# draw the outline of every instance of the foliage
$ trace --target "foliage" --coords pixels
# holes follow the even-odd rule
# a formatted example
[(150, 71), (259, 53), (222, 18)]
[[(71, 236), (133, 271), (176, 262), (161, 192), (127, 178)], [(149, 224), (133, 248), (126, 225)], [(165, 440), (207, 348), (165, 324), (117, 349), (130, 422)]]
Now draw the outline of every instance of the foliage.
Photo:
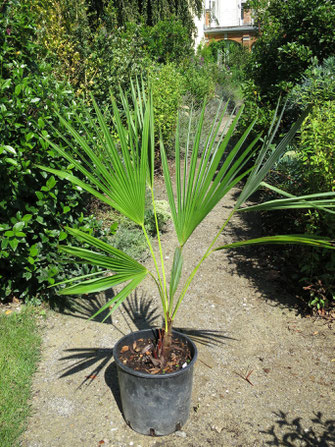
[(185, 89), (185, 94), (188, 94), (196, 104), (203, 103), (204, 98), (209, 98), (214, 96), (216, 84), (219, 78), (218, 69), (215, 63), (206, 63), (202, 57), (196, 56), (186, 63), (182, 69), (183, 73)]
[(32, 8), (36, 17), (37, 27), (36, 38), (39, 48), (47, 50), (47, 61), (52, 62), (53, 67), (55, 74), (59, 77), (66, 78), (73, 86), (77, 86), (83, 77), (83, 58), (88, 56), (87, 52), (89, 39), (91, 38), (91, 32), (88, 21), (88, 9), (85, 0), (32, 0)]
[(173, 16), (167, 20), (162, 20), (153, 26), (151, 27), (144, 27), (142, 32), (147, 50), (151, 58), (161, 63), (165, 63), (170, 62), (179, 63), (188, 57), (193, 54), (193, 47), (192, 42), (187, 32), (187, 30), (179, 20), (178, 20)]
[(184, 87), (184, 81), (182, 76), (179, 72), (174, 64), (170, 63), (165, 65), (158, 65), (154, 67), (150, 75), (154, 105), (154, 116), (155, 124), (159, 137), (159, 132), (162, 132), (162, 135), (165, 141), (170, 138), (175, 129), (178, 110), (181, 103)]
[(233, 82), (240, 82), (244, 80), (246, 76), (247, 67), (251, 58), (251, 54), (248, 49), (237, 43), (233, 41), (225, 40), (218, 41), (212, 40), (208, 46), (206, 51), (210, 56), (213, 62), (217, 62), (222, 64), (223, 69), (231, 76)]
[(241, 85), (242, 96), (245, 107), (245, 112), (241, 117), (238, 124), (235, 138), (239, 138), (243, 134), (245, 130), (253, 121), (256, 117), (257, 120), (249, 135), (248, 141), (253, 139), (259, 134), (263, 135), (270, 126), (275, 112), (271, 104), (266, 99), (261, 96), (259, 89), (251, 79), (244, 81)]
[(322, 191), (331, 190), (335, 190), (335, 150), (334, 146), (335, 134), (335, 101), (325, 101), (322, 105), (314, 107), (306, 119), (301, 129), (301, 137), (299, 147), (299, 151), (305, 170), (305, 179), (308, 186), (308, 190), (313, 192), (318, 190)]
[(275, 104), (279, 93), (289, 91), (301, 78), (304, 72), (308, 67), (312, 58), (316, 57), (320, 62), (332, 55), (335, 42), (335, 13), (334, 2), (329, 0), (289, 0), (285, 1), (279, 0), (249, 0), (248, 5), (256, 12), (256, 20), (259, 24), (261, 33), (253, 49), (253, 62), (250, 67), (251, 77), (260, 88), (260, 92)]
[(37, 327), (37, 314), (30, 308), (26, 308), (18, 313), (14, 312), (9, 315), (0, 314), (0, 437), (2, 447), (12, 447), (18, 445), (18, 439), (25, 427), (26, 419), (30, 412), (28, 402), (30, 395), (31, 378), (36, 369), (38, 359), (41, 340)]
[(151, 69), (152, 63), (145, 49), (145, 42), (142, 36), (142, 27), (130, 23), (123, 27), (118, 28), (108, 33), (103, 27), (97, 31), (91, 44), (91, 50), (84, 64), (85, 76), (85, 80), (82, 80), (78, 93), (84, 93), (89, 100), (88, 91), (96, 97), (100, 104), (111, 106), (110, 94), (117, 95), (120, 86), (125, 90), (130, 87), (130, 79), (142, 75), (146, 75), (146, 72)]
[[(171, 328), (177, 312), (189, 287), (202, 263), (216, 251), (254, 244), (273, 243), (303, 244), (332, 249), (334, 245), (326, 238), (303, 235), (278, 235), (243, 241), (217, 246), (217, 240), (236, 212), (306, 208), (331, 209), (335, 204), (335, 193), (297, 197), (280, 190), (283, 199), (273, 200), (254, 206), (245, 206), (246, 201), (263, 183), (264, 178), (283, 153), (297, 131), (304, 117), (299, 119), (276, 147), (272, 150), (272, 141), (279, 124), (274, 119), (267, 138), (262, 146), (252, 169), (246, 168), (246, 162), (257, 149), (258, 136), (242, 153), (241, 147), (251, 129), (252, 124), (227, 155), (226, 150), (242, 109), (238, 113), (224, 136), (217, 141), (219, 130), (228, 105), (219, 110), (200, 158), (200, 142), (203, 125), (205, 106), (202, 112), (194, 141), (189, 141), (183, 163), (180, 156), (179, 131), (178, 125), (175, 148), (176, 175), (176, 189), (174, 193), (165, 149), (161, 139), (161, 155), (166, 189), (173, 222), (178, 240), (168, 285), (164, 262), (164, 257), (157, 220), (156, 203), (154, 195), (154, 165), (155, 133), (153, 123), (153, 108), (151, 91), (147, 93), (137, 84), (137, 90), (133, 89), (132, 108), (122, 95), (123, 113), (127, 118), (127, 126), (122, 125), (120, 114), (115, 101), (113, 101), (114, 120), (118, 137), (116, 145), (98, 107), (94, 101), (99, 126), (96, 130), (100, 143), (95, 143), (94, 134), (86, 128), (81, 136), (75, 131), (68, 120), (60, 118), (61, 122), (72, 135), (74, 141), (79, 145), (82, 163), (78, 163), (71, 154), (51, 142), (52, 147), (87, 178), (86, 182), (66, 171), (40, 166), (43, 170), (81, 187), (115, 209), (141, 227), (154, 262), (154, 271), (149, 271), (146, 267), (111, 245), (75, 229), (68, 229), (69, 233), (91, 246), (92, 250), (66, 245), (60, 247), (62, 251), (92, 265), (97, 265), (104, 269), (93, 280), (91, 276), (78, 278), (80, 282), (70, 281), (70, 285), (60, 291), (61, 294), (79, 294), (101, 291), (120, 284), (124, 285), (123, 289), (101, 308), (96, 315), (109, 308), (109, 314), (116, 310), (133, 290), (149, 275), (157, 285), (163, 309), (165, 334), (164, 345), (167, 350), (171, 339)], [(224, 196), (243, 178), (247, 179), (234, 207), (194, 269), (188, 276), (182, 287), (178, 290), (183, 264), (183, 248), (196, 228)], [(146, 192), (148, 186), (158, 237), (159, 253), (157, 257), (145, 226)], [(164, 366), (164, 357), (159, 360)], [(87, 145), (86, 141), (90, 141), (92, 146)], [(112, 271), (114, 275), (105, 274)]]
[(32, 39), (34, 31), (33, 19), (26, 3), (9, 2), (5, 13), (0, 20), (3, 25), (10, 22), (10, 32), (6, 34), (1, 42), (2, 74), (0, 78), (0, 175), (2, 180), (0, 188), (0, 226), (1, 242), (0, 265), (0, 295), (2, 300), (15, 296), (24, 299), (29, 297), (46, 298), (54, 293), (46, 288), (54, 282), (57, 275), (62, 277), (82, 270), (76, 266), (61, 263), (55, 252), (59, 242), (69, 237), (63, 229), (66, 224), (83, 227), (87, 232), (99, 226), (95, 219), (84, 217), (83, 213), (87, 199), (68, 183), (43, 174), (36, 168), (35, 163), (47, 163), (55, 167), (59, 166), (60, 161), (44, 138), (50, 136), (61, 144), (61, 136), (52, 128), (47, 129), (47, 124), (56, 123), (55, 112), (65, 114), (69, 117), (75, 112), (81, 114), (82, 110), (68, 84), (56, 81), (49, 66), (42, 62), (38, 63), (38, 51)]
[[(334, 151), (335, 101), (327, 101), (314, 107), (303, 124), (301, 130), (301, 136), (297, 152), (300, 164), (300, 180), (306, 192), (326, 191), (331, 190), (335, 191), (335, 155)], [(311, 297), (310, 304), (319, 306), (328, 304), (335, 295), (335, 283), (334, 279), (335, 265), (335, 256), (331, 253), (326, 251), (313, 253), (306, 263), (306, 257), (301, 257), (299, 263), (302, 274), (301, 283), (310, 290)], [(308, 231), (319, 231), (331, 238), (335, 239), (335, 214), (325, 215), (317, 211), (311, 211), (299, 221), (301, 229)]]
[(318, 65), (316, 57), (313, 61), (313, 63), (304, 73), (301, 82), (295, 85), (288, 96), (288, 112), (296, 115), (309, 105), (313, 105), (322, 104), (324, 101), (335, 100), (335, 57), (331, 56), (323, 61), (322, 65)]
[(134, 77), (145, 71), (147, 66), (152, 64), (145, 48), (146, 43), (142, 35), (143, 27), (134, 23), (127, 23), (123, 26), (117, 26), (116, 13), (111, 4), (102, 6), (102, 10), (90, 7), (86, 0), (59, 0), (55, 2), (50, 0), (33, 0), (36, 4), (36, 11), (38, 26), (39, 46), (48, 50), (48, 59), (52, 64), (55, 75), (69, 81), (77, 93), (89, 101), (89, 92), (93, 93), (101, 105), (110, 105), (110, 92), (115, 95), (118, 91), (120, 85), (125, 89), (129, 87), (130, 77)]
[[(108, 216), (105, 215), (105, 221), (109, 220), (113, 222), (111, 226), (114, 234), (109, 237), (109, 242), (116, 248), (123, 251), (128, 255), (139, 261), (144, 260), (148, 255), (148, 249), (146, 240), (140, 227), (118, 213), (113, 212)], [(171, 217), (168, 207), (168, 203), (163, 200), (161, 201), (156, 201), (156, 215), (160, 232), (164, 232), (166, 224)], [(144, 225), (148, 234), (154, 238), (157, 234), (155, 215), (151, 207), (150, 207), (145, 210), (144, 217)]]
[[(301, 135), (287, 156), (280, 160), (271, 176), (278, 186), (286, 189), (292, 194), (299, 194), (301, 190), (310, 193), (335, 189), (334, 154), (333, 150), (335, 117), (334, 95), (335, 91), (334, 71), (334, 58), (330, 57), (324, 61), (322, 65), (312, 65), (305, 73), (301, 82), (294, 87), (288, 98), (288, 108), (289, 116), (296, 116), (300, 111), (310, 105), (314, 105), (301, 128)], [(332, 253), (328, 251), (316, 251), (307, 254), (303, 251), (298, 253), (288, 253), (288, 259), (293, 259), (299, 270), (297, 278), (299, 283), (308, 292), (310, 304), (320, 307), (328, 304), (332, 301), (335, 294), (334, 271), (335, 259)], [(296, 214), (293, 220), (294, 224), (293, 231), (302, 232), (319, 232), (333, 239), (335, 235), (334, 230), (335, 226), (334, 214), (322, 214), (315, 209), (307, 213), (302, 211)], [(288, 225), (288, 220), (281, 216), (280, 225)]]
[(203, 6), (202, 0), (175, 0), (172, 2), (169, 0), (129, 0), (126, 2), (119, 2), (116, 0), (112, 0), (108, 3), (115, 8), (119, 25), (123, 26), (128, 22), (143, 23), (149, 26), (153, 26), (162, 21), (176, 17), (187, 30), (190, 39), (195, 31), (195, 29), (193, 18), (194, 14), (200, 16)]

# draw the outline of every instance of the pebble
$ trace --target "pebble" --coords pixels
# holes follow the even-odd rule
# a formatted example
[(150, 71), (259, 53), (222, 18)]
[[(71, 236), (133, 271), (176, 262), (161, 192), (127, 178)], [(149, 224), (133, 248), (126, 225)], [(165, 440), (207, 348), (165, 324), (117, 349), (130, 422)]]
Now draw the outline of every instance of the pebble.
[(183, 431), (177, 431), (175, 432), (176, 436), (183, 438), (186, 438), (186, 433)]

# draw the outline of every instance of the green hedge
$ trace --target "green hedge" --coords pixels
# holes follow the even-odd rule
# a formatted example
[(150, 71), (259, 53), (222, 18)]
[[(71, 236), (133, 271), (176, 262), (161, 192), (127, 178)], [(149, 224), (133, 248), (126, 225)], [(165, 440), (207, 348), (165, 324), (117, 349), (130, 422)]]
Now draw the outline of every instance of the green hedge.
[(1, 64), (0, 89), (0, 230), (1, 243), (0, 264), (0, 301), (15, 297), (26, 299), (28, 296), (45, 300), (54, 293), (53, 289), (46, 288), (57, 280), (73, 274), (78, 274), (78, 269), (71, 265), (63, 263), (57, 249), (59, 242), (69, 237), (63, 227), (67, 225), (84, 227), (88, 232), (101, 226), (93, 217), (84, 217), (87, 198), (64, 181), (56, 180), (42, 172), (36, 167), (37, 163), (60, 168), (60, 162), (45, 139), (48, 135), (55, 142), (61, 143), (61, 137), (51, 125), (59, 126), (55, 111), (68, 116), (75, 113), (82, 114), (84, 109), (76, 100), (72, 90), (66, 82), (56, 81), (49, 66), (39, 61), (41, 55), (33, 42), (35, 29), (33, 17), (26, 2), (9, 1), (5, 10), (0, 19), (1, 28), (6, 30), (0, 41)]

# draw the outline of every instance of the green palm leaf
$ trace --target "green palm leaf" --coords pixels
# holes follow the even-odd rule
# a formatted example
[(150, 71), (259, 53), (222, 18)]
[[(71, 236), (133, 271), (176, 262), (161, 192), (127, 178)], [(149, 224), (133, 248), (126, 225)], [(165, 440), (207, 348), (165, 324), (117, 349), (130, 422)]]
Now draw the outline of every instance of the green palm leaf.
[[(66, 228), (68, 232), (79, 240), (103, 252), (101, 253), (80, 247), (66, 246), (61, 246), (60, 250), (71, 256), (79, 258), (88, 264), (98, 266), (108, 270), (102, 272), (86, 275), (56, 284), (61, 285), (76, 282), (82, 279), (86, 279), (75, 284), (70, 285), (60, 291), (60, 295), (84, 294), (100, 292), (125, 282), (132, 284), (138, 284), (146, 277), (149, 272), (144, 266), (123, 252), (100, 240), (92, 236), (77, 229)], [(129, 288), (126, 286), (123, 290), (122, 298)], [(91, 276), (101, 274), (99, 278), (91, 278)], [(110, 272), (116, 273), (110, 276)]]
[(94, 138), (85, 126), (80, 120), (85, 136), (81, 135), (67, 120), (60, 116), (60, 121), (72, 137), (74, 145), (65, 140), (71, 148), (76, 157), (51, 142), (52, 147), (86, 177), (89, 182), (85, 182), (68, 171), (53, 170), (47, 167), (38, 166), (42, 169), (68, 180), (87, 191), (114, 208), (136, 223), (142, 226), (144, 222), (145, 196), (148, 162), (148, 148), (151, 148), (153, 137), (153, 117), (152, 105), (149, 99), (145, 109), (141, 134), (138, 134), (137, 127), (131, 119), (128, 109), (127, 114), (129, 124), (128, 131), (123, 126), (119, 112), (114, 99), (113, 102), (114, 122), (119, 141), (115, 143), (102, 114), (93, 98), (92, 99), (97, 118), (98, 127), (91, 118), (91, 125), (94, 129), (98, 138)]
[(330, 209), (335, 207), (335, 192), (316, 193), (300, 196), (295, 196), (264, 182), (261, 182), (260, 186), (264, 186), (273, 191), (288, 198), (285, 199), (277, 199), (265, 202), (258, 205), (254, 205), (239, 209), (238, 211), (246, 211), (275, 210), (284, 209), (313, 208), (322, 210), (334, 214), (335, 212)]
[(309, 245), (321, 248), (335, 249), (335, 242), (328, 238), (316, 237), (308, 235), (277, 235), (275, 236), (270, 236), (252, 239), (223, 245), (212, 250), (213, 252), (225, 249), (237, 248), (238, 247), (259, 244), (282, 244), (305, 245)]
[[(230, 140), (243, 109), (242, 107), (232, 122), (224, 137), (217, 140), (222, 121), (226, 111), (227, 105), (217, 115), (217, 119), (214, 123), (207, 137), (205, 149), (201, 152), (201, 138), (203, 127), (205, 106), (204, 104), (199, 121), (192, 149), (187, 149), (185, 157), (184, 167), (182, 171), (180, 160), (179, 125), (177, 125), (176, 144), (175, 150), (176, 154), (176, 195), (172, 188), (172, 181), (170, 176), (167, 158), (163, 143), (161, 141), (161, 154), (163, 170), (172, 217), (180, 246), (184, 245), (195, 229), (228, 191), (249, 172), (245, 167), (247, 162), (256, 149), (257, 138), (241, 153), (241, 149), (256, 122), (250, 125), (239, 140), (226, 156), (225, 160), (223, 161)], [(190, 152), (189, 168), (188, 165), (188, 156)]]
[[(286, 150), (287, 147), (293, 139), (310, 110), (308, 109), (299, 118), (279, 143), (273, 151), (271, 148), (271, 144), (276, 133), (282, 116), (285, 108), (283, 108), (280, 116), (274, 130), (271, 135), (268, 135), (259, 153), (251, 173), (236, 203), (235, 209), (237, 209), (259, 188), (261, 183), (272, 168)], [(277, 111), (279, 106), (279, 102), (277, 108), (274, 118), (275, 121)], [(274, 120), (270, 130), (274, 127)]]

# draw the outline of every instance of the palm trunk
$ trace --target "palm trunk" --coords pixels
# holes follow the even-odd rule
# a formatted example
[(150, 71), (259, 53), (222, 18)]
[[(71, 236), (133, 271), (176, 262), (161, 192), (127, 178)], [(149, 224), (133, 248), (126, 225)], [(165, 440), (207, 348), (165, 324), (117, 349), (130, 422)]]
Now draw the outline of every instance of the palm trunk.
[(164, 332), (163, 343), (163, 352), (165, 357), (167, 357), (165, 354), (170, 350), (172, 342), (172, 329), (173, 321), (169, 316), (168, 319), (167, 331)]

